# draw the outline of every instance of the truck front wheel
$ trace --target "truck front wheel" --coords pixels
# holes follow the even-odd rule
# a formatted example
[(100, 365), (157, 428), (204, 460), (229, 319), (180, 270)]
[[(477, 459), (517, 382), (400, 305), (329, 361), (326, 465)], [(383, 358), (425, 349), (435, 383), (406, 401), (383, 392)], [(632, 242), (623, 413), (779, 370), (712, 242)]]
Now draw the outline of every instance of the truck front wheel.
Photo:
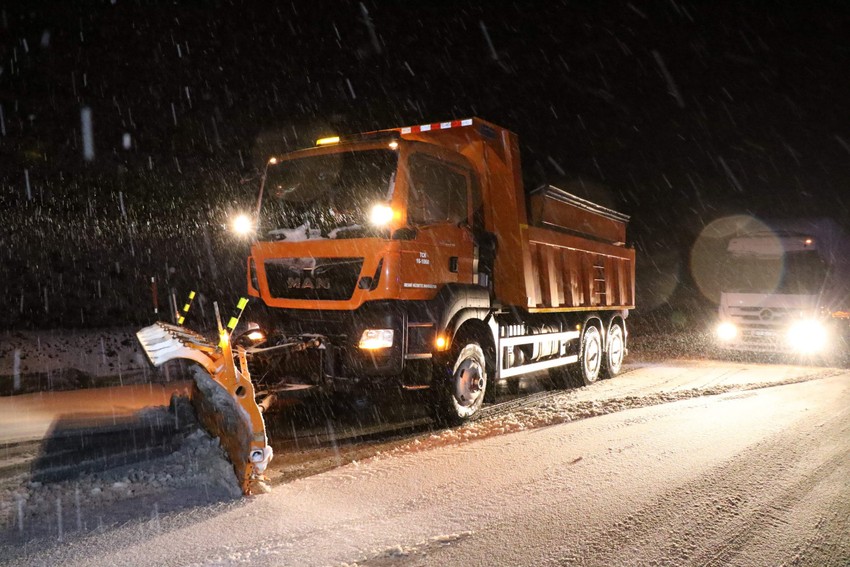
[(460, 344), (452, 363), (445, 366), (444, 379), (438, 379), (435, 389), (437, 418), (454, 426), (472, 418), (479, 410), (483, 404), (487, 383), (486, 361), (484, 351), (476, 341), (468, 341)]

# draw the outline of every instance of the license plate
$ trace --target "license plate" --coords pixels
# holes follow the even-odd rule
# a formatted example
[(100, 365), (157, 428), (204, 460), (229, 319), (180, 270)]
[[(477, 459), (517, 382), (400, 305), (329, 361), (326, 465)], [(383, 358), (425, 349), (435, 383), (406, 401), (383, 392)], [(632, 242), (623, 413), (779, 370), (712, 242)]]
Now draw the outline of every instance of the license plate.
[(775, 332), (774, 331), (764, 330), (755, 330), (751, 331), (752, 336), (763, 337), (770, 337), (775, 336)]

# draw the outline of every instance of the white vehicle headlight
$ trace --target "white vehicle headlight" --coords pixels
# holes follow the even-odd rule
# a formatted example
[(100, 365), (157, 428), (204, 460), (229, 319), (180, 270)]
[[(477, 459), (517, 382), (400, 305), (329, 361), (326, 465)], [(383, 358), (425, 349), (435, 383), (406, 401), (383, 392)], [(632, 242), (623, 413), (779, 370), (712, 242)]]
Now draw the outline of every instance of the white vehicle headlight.
[(738, 336), (738, 327), (734, 323), (727, 321), (719, 323), (716, 329), (716, 334), (719, 340), (726, 342), (730, 341), (734, 339)]
[(374, 350), (392, 347), (393, 343), (394, 333), (393, 329), (365, 329), (359, 342), (359, 348), (366, 350)]
[(819, 320), (800, 320), (792, 324), (788, 330), (786, 337), (787, 342), (792, 349), (803, 354), (813, 354), (821, 351), (826, 347), (828, 339), (828, 332), (825, 326)]

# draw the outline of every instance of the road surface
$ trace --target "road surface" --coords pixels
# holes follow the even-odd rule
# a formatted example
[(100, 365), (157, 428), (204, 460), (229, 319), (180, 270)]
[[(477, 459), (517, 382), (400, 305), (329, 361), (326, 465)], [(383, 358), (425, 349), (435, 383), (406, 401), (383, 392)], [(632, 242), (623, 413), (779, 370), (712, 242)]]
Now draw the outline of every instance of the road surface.
[(127, 565), (531, 565), (850, 565), (850, 374), (847, 370), (698, 361), (645, 364), (616, 379), (555, 397), (454, 430), (413, 435), (408, 444), (322, 473), (277, 485), (272, 495), (189, 508), (151, 520), (149, 514), (126, 525), (67, 537), (60, 545), (53, 537), (0, 550), (0, 564)]

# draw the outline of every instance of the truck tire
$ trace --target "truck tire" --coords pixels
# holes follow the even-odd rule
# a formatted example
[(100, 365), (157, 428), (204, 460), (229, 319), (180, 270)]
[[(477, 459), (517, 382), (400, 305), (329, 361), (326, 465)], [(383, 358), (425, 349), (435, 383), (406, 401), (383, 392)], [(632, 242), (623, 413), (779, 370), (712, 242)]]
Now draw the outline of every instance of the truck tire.
[(442, 377), (438, 377), (438, 382), (435, 386), (435, 408), (438, 420), (450, 425), (458, 425), (470, 419), (479, 411), (482, 406), (487, 388), (487, 369), (485, 354), (479, 343), (473, 340), (459, 342), (454, 356), (449, 364), (444, 365), (444, 372)]
[(609, 328), (605, 351), (603, 356), (601, 373), (603, 378), (612, 378), (619, 374), (621, 370), (625, 353), (625, 344), (623, 330), (621, 326), (617, 323), (612, 323)]
[(602, 365), (603, 353), (601, 335), (598, 328), (592, 325), (585, 326), (581, 339), (581, 343), (578, 364), (572, 367), (572, 372), (573, 384), (578, 387), (582, 386), (586, 386), (596, 382), (599, 377)]

